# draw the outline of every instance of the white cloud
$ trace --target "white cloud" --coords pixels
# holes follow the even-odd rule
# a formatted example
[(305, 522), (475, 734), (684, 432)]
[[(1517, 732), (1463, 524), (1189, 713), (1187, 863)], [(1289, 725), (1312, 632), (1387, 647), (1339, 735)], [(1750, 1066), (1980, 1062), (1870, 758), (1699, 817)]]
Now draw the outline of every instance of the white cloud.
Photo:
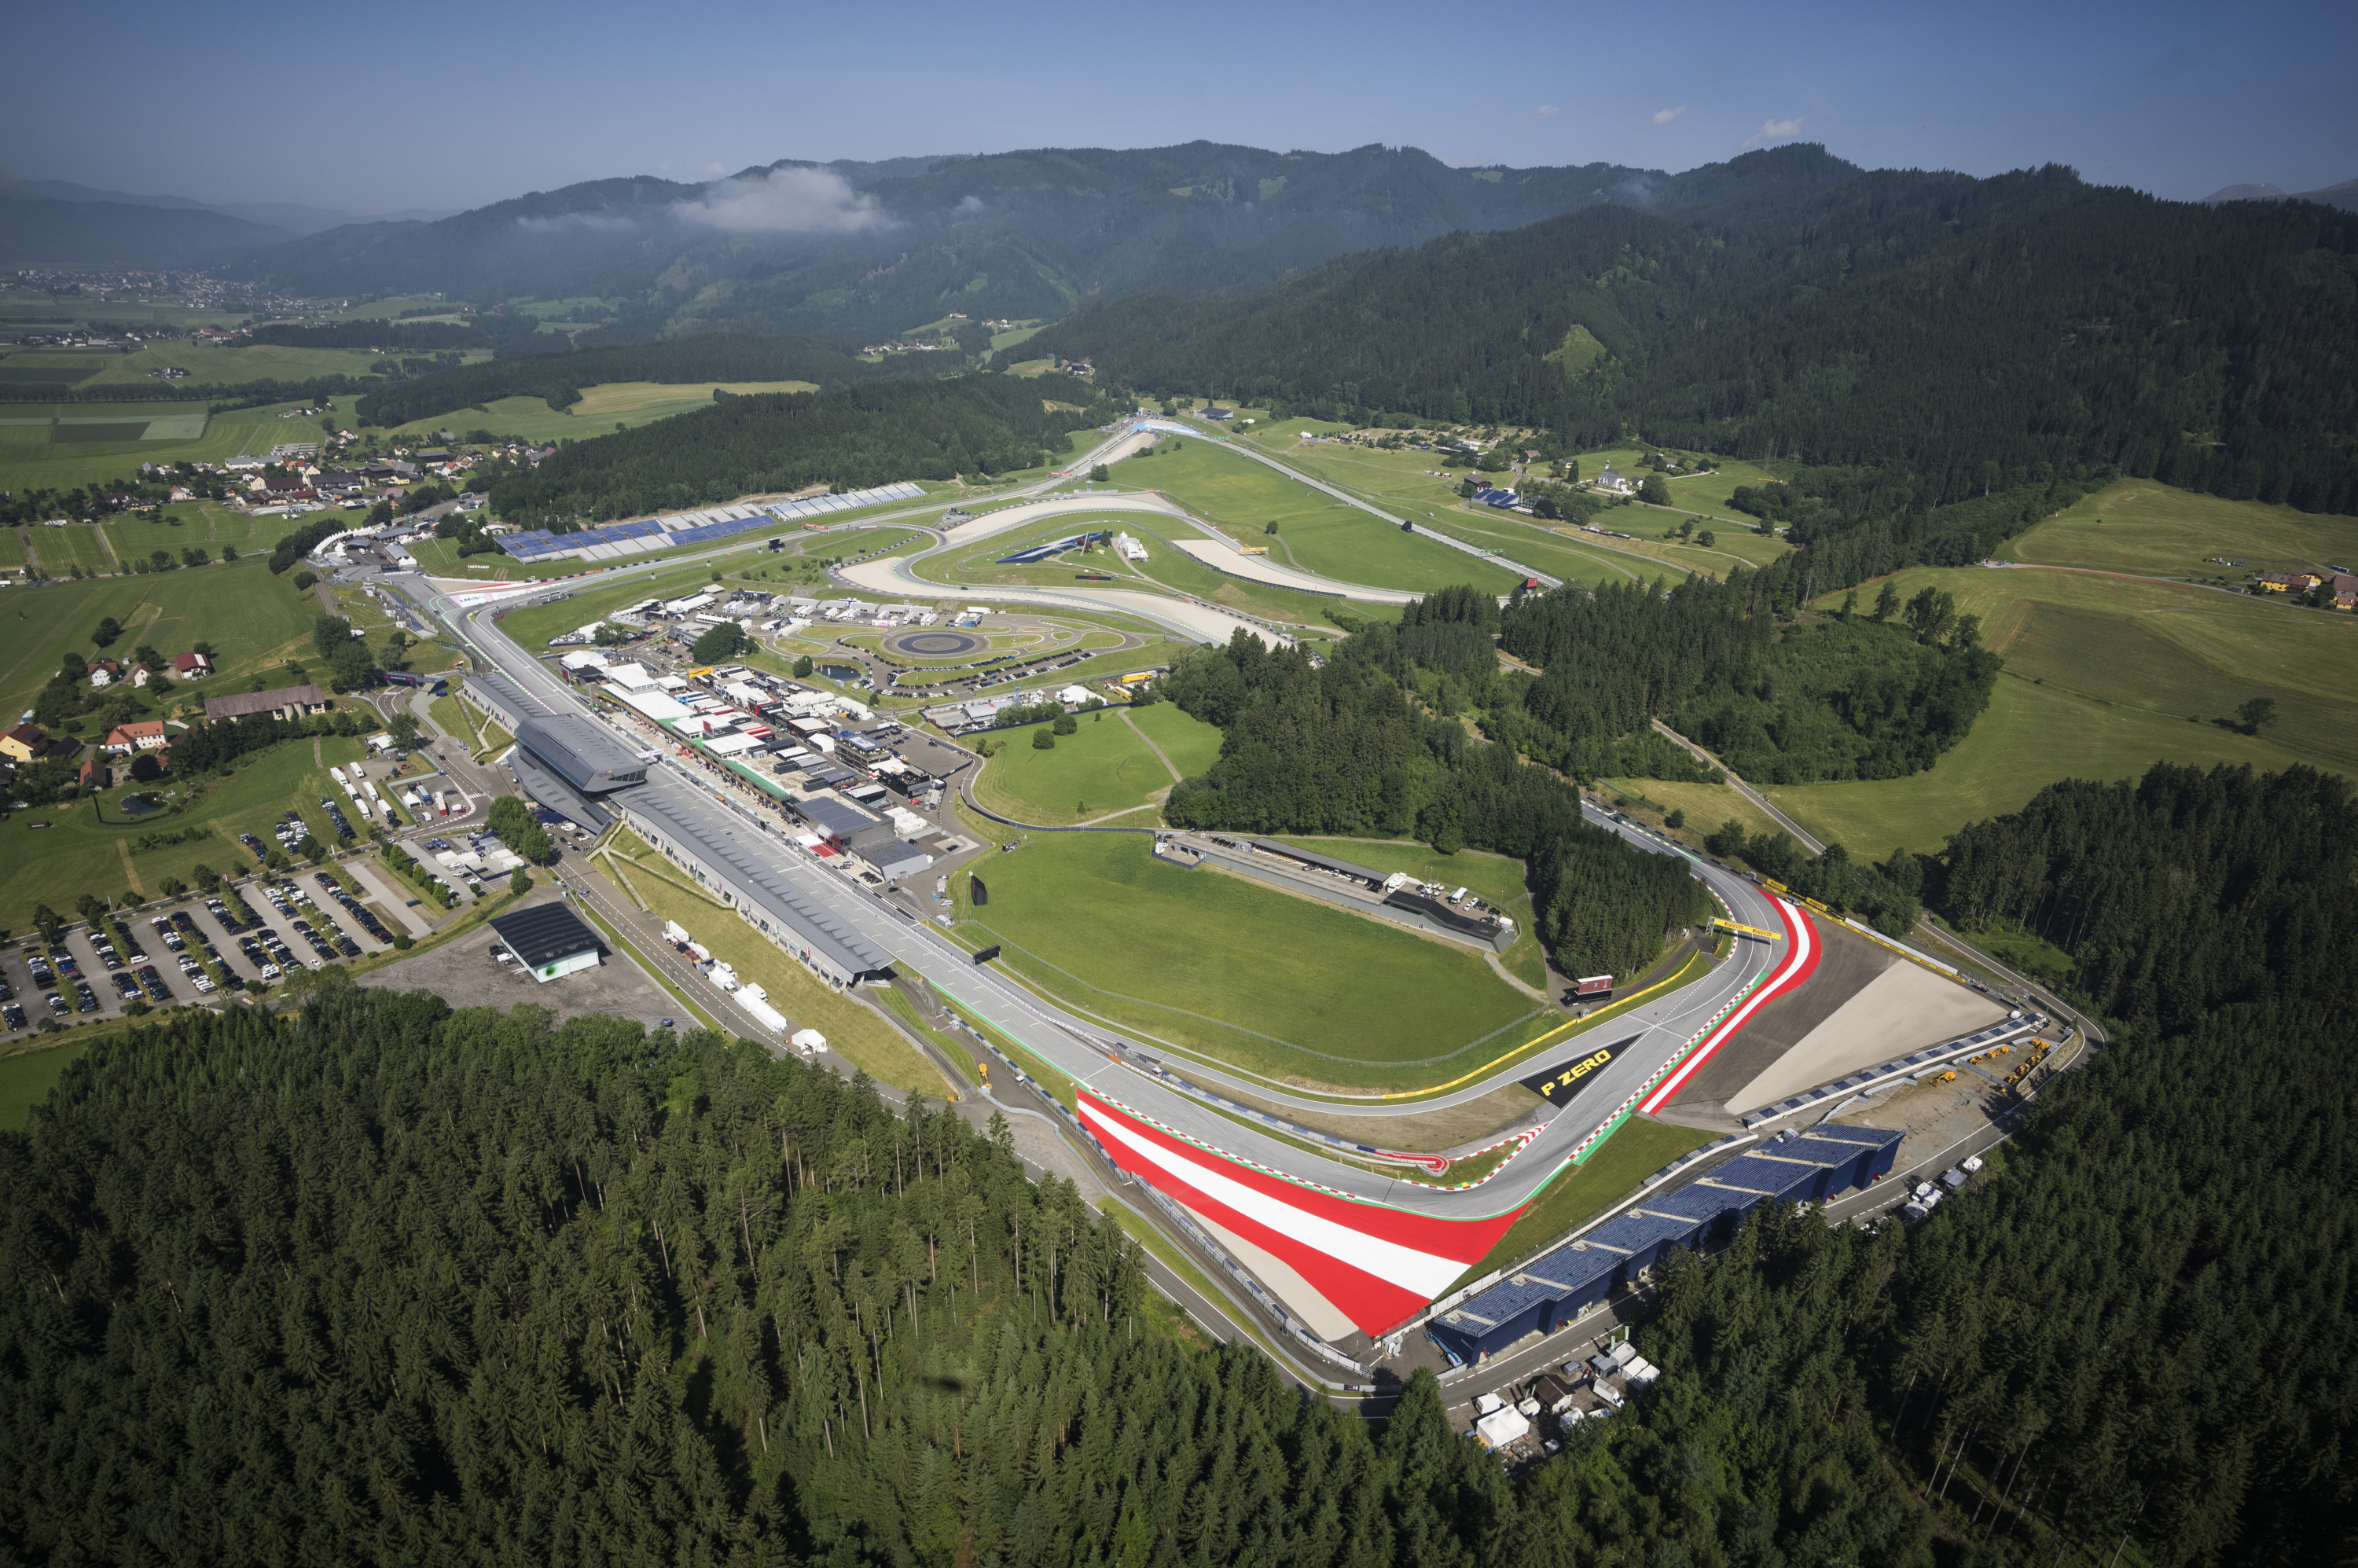
[(707, 164), (704, 172), (709, 176), (717, 177), (725, 172), (724, 166), (717, 161)]
[(1772, 142), (1790, 139), (1799, 135), (1804, 124), (1803, 117), (1797, 116), (1789, 120), (1771, 120), (1764, 122), (1760, 129), (1744, 141), (1738, 150), (1750, 150), (1763, 146)]
[(1686, 113), (1689, 106), (1684, 103), (1675, 107), (1660, 110), (1651, 115), (1651, 124), (1655, 125), (1666, 124)]
[(612, 232), (633, 228), (634, 221), (628, 216), (591, 212), (574, 212), (547, 217), (523, 217), (516, 221), (518, 229), (532, 232), (543, 232), (567, 231), (584, 232)]
[(854, 232), (889, 226), (892, 221), (871, 198), (859, 193), (841, 176), (817, 168), (786, 168), (721, 181), (708, 188), (701, 199), (679, 202), (672, 211), (682, 220), (732, 232)]
[(1523, 117), (1523, 124), (1537, 125), (1557, 117), (1561, 112), (1559, 105), (1541, 105)]

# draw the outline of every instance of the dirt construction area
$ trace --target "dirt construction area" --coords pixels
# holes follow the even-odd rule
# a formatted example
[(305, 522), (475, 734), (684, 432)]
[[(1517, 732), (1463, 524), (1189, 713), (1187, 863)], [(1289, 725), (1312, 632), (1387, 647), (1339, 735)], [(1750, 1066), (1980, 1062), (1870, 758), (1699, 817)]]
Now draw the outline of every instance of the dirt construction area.
[(526, 1002), (549, 1009), (558, 1020), (590, 1014), (610, 1014), (639, 1021), (652, 1031), (667, 1018), (687, 1026), (678, 1003), (650, 980), (631, 958), (602, 946), (600, 966), (544, 983), (492, 959), (490, 950), (500, 939), (488, 924), (447, 945), (376, 971), (359, 981), (364, 987), (428, 990), (441, 996), (452, 1008), (490, 1007), (504, 1011)]

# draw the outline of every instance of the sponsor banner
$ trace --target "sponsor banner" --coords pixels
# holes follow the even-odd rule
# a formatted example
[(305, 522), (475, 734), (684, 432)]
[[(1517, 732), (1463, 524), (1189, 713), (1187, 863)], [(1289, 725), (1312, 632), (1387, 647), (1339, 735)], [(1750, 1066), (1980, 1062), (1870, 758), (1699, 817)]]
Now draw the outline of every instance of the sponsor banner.
[(1576, 1096), (1590, 1086), (1593, 1075), (1641, 1038), (1642, 1032), (1596, 1048), (1547, 1070), (1520, 1080), (1523, 1085), (1560, 1108), (1568, 1106)]

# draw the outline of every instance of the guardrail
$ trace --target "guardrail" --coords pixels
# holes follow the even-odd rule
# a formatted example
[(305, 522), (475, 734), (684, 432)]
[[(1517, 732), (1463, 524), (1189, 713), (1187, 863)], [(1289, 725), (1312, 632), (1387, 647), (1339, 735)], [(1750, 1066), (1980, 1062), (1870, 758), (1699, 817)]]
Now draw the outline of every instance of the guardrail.
[(1838, 1100), (1881, 1087), (2021, 1034), (2037, 1031), (2051, 1021), (2035, 1012), (2020, 1020), (2009, 1020), (1979, 1033), (1916, 1052), (1813, 1088), (1772, 1106), (1746, 1114), (1739, 1119), (1747, 1130), (1761, 1127), (1833, 1099)]

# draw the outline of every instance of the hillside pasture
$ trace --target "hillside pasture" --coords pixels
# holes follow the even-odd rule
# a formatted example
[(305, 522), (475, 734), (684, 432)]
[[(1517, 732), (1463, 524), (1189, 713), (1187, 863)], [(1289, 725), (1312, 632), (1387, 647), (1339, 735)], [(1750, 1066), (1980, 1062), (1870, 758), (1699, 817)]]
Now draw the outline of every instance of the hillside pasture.
[[(2007, 553), (2017, 561), (2236, 584), (2259, 572), (2308, 570), (2325, 574), (2335, 567), (2358, 565), (2358, 517), (2299, 513), (2287, 507), (2196, 493), (2146, 481), (2128, 480), (2108, 486), (2029, 530), (2007, 546)], [(2218, 556), (2243, 563), (2232, 568), (2211, 558)]]

